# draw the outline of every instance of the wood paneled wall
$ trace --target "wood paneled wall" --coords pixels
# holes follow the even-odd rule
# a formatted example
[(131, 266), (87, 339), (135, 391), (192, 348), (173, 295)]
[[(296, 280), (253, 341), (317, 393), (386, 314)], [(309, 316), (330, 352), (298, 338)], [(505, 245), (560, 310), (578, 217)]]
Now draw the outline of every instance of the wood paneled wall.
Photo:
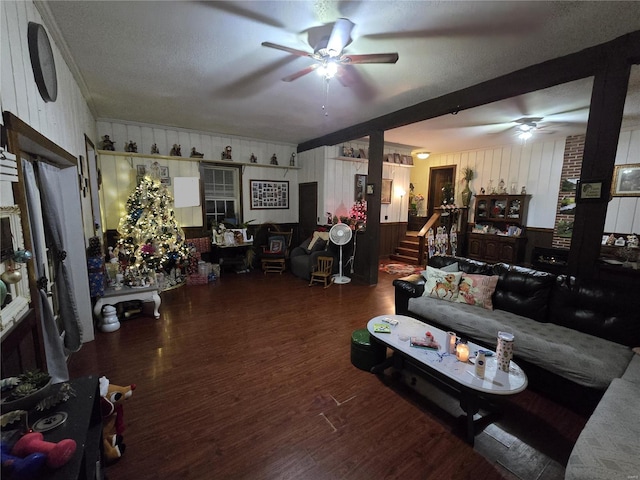
[(43, 23), (43, 19), (32, 1), (2, 1), (0, 5), (0, 48), (1, 76), (0, 101), (2, 110), (11, 112), (34, 129), (75, 156), (84, 155), (85, 149), (84, 133), (93, 140), (96, 135), (95, 120), (69, 68), (66, 64), (49, 26), (44, 24), (51, 39), (56, 66), (58, 85), (58, 96), (56, 102), (46, 102), (40, 97), (31, 67), (27, 38), (28, 21)]
[[(257, 223), (296, 223), (298, 219), (298, 195), (299, 169), (268, 167), (272, 154), (277, 156), (279, 166), (286, 167), (290, 165), (291, 155), (297, 150), (294, 144), (273, 143), (239, 137), (219, 136), (214, 134), (160, 126), (143, 125), (110, 121), (98, 121), (99, 147), (105, 134), (115, 143), (117, 153), (122, 150), (122, 156), (101, 155), (100, 160), (106, 167), (102, 173), (103, 187), (101, 194), (101, 206), (108, 206), (106, 229), (116, 229), (120, 217), (124, 212), (124, 206), (127, 198), (135, 186), (136, 164), (145, 164), (149, 167), (155, 160), (162, 166), (169, 167), (170, 178), (178, 176), (200, 177), (199, 168), (200, 160), (188, 158), (192, 147), (204, 155), (204, 161), (219, 161), (223, 150), (228, 145), (232, 147), (232, 162), (227, 162), (232, 166), (237, 162), (248, 163), (253, 152), (259, 161), (256, 165), (243, 165), (241, 175), (242, 187), (243, 221), (253, 220)], [(288, 209), (260, 210), (250, 210), (250, 180), (289, 181), (290, 196)], [(204, 226), (201, 207), (176, 208), (176, 218), (181, 226)], [(151, 146), (156, 143), (161, 155), (167, 157), (174, 143), (181, 145), (182, 157), (173, 159), (150, 157)], [(130, 141), (136, 142), (139, 154), (150, 154), (144, 158), (128, 155), (124, 152), (125, 144)], [(295, 157), (296, 166), (300, 166), (300, 159)], [(173, 181), (170, 190), (173, 194)]]
[[(613, 197), (608, 206), (604, 229), (606, 233), (614, 232), (635, 233), (640, 234), (640, 197)], [(640, 127), (630, 130), (626, 130), (621, 132), (616, 155), (616, 165), (631, 164), (636, 164), (640, 163)], [(638, 65), (633, 68), (640, 68)]]
[[(526, 226), (547, 229), (554, 229), (565, 143), (563, 139), (545, 139), (512, 146), (503, 146), (487, 149), (433, 155), (425, 161), (416, 161), (416, 166), (411, 171), (411, 180), (415, 185), (417, 193), (427, 194), (429, 168), (433, 166), (456, 165), (459, 177), (466, 166), (474, 169), (475, 175), (469, 186), (475, 194), (480, 193), (480, 187), (487, 188), (490, 179), (496, 187), (500, 179), (504, 179), (508, 190), (513, 182), (518, 192), (525, 185), (528, 194), (532, 195), (528, 210)], [(608, 207), (605, 228), (605, 232), (640, 232), (640, 199), (636, 197), (613, 197)], [(616, 164), (640, 163), (640, 127), (621, 131), (616, 158)], [(464, 184), (459, 179), (456, 183), (456, 201), (461, 203), (460, 194)], [(470, 222), (475, 221), (471, 213)]]
[[(525, 185), (527, 193), (532, 195), (527, 216), (527, 226), (546, 228), (554, 228), (555, 214), (562, 164), (565, 140), (561, 139), (528, 142), (523, 144), (496, 147), (488, 149), (433, 155), (425, 161), (418, 161), (411, 174), (411, 179), (415, 186), (415, 192), (427, 195), (429, 168), (434, 166), (457, 165), (458, 178), (455, 184), (456, 203), (461, 204), (460, 193), (464, 185), (462, 181), (462, 170), (466, 167), (473, 168), (475, 175), (469, 186), (474, 193), (479, 195), (481, 186), (487, 189), (490, 179), (496, 187), (502, 178), (509, 190), (514, 183), (518, 194)], [(471, 213), (469, 221), (474, 222), (473, 213)], [(473, 211), (475, 196), (471, 204), (471, 211)]]

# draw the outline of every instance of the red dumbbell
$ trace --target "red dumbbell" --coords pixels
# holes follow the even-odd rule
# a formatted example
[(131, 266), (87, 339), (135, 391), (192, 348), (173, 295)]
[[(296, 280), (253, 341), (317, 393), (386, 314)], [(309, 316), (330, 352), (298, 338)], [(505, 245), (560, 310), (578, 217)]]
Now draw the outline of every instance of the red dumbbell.
[(43, 434), (36, 432), (25, 434), (14, 446), (11, 453), (16, 456), (21, 457), (25, 457), (32, 453), (43, 453), (47, 454), (47, 465), (51, 468), (59, 468), (69, 461), (75, 452), (76, 448), (76, 442), (71, 439), (66, 439), (57, 443), (47, 442), (43, 440)]

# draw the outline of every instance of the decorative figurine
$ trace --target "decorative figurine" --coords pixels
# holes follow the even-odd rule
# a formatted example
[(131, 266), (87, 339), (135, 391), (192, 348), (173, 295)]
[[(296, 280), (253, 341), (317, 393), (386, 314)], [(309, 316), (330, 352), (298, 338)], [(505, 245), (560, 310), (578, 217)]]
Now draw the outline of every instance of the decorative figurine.
[(277, 157), (275, 153), (274, 153), (271, 158), (270, 160), (270, 164), (273, 165), (278, 165)]
[(190, 158), (202, 158), (204, 157), (203, 153), (198, 152), (195, 147), (192, 147), (191, 151)]
[(252, 151), (250, 158), (250, 162), (253, 163), (257, 163), (257, 158), (253, 152)]
[(102, 145), (102, 149), (108, 151), (115, 151), (114, 144), (114, 142), (110, 139), (109, 135), (104, 135), (103, 138)]
[(221, 159), (224, 160), (232, 160), (232, 147), (230, 146), (226, 146), (224, 150), (221, 154)]
[(170, 156), (182, 156), (181, 153), (181, 145), (177, 144), (173, 144), (173, 146), (170, 152)]
[(427, 237), (428, 253), (430, 259), (435, 253), (435, 244), (434, 233), (433, 228), (429, 228), (428, 232), (427, 233)]
[(486, 192), (484, 187), (481, 187), (480, 191), (483, 196)]
[(506, 189), (504, 179), (500, 179), (499, 183), (498, 184), (498, 194), (504, 194), (506, 193)]
[(159, 150), (156, 143), (154, 143), (151, 148), (151, 154), (160, 154)]
[(295, 166), (295, 161), (296, 153), (292, 153), (291, 155), (290, 162), (290, 166)]
[(457, 248), (457, 233), (456, 226), (452, 225), (450, 232), (450, 240), (449, 240), (451, 248), (451, 252), (452, 256), (456, 256)]
[(137, 146), (136, 142), (130, 141), (129, 141), (128, 145), (126, 142), (125, 147), (125, 152), (132, 153), (137, 153)]
[(627, 237), (627, 246), (631, 248), (637, 248), (640, 246), (640, 242), (637, 235), (636, 234), (632, 234), (628, 236)]
[(521, 195), (526, 195), (526, 186), (522, 186), (521, 193)]

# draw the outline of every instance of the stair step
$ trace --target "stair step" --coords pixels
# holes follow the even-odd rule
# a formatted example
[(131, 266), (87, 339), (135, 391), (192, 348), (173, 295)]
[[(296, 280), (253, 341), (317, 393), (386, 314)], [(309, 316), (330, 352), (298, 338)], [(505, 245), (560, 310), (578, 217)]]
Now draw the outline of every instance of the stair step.
[(417, 250), (419, 247), (419, 243), (417, 242), (410, 242), (405, 240), (401, 240), (398, 245), (409, 248), (413, 248)]
[(395, 254), (391, 254), (390, 256), (389, 254), (389, 259), (395, 261), (405, 263), (412, 265), (418, 265), (418, 263), (416, 257), (411, 257), (403, 255)]
[(401, 246), (396, 249), (396, 253), (417, 259), (418, 257), (418, 249), (408, 248)]

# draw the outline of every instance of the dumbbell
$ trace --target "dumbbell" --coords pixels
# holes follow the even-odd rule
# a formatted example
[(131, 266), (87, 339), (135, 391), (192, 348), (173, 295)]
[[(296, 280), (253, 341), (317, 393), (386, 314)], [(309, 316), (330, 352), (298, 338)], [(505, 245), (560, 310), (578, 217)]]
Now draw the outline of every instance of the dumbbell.
[(66, 439), (56, 443), (44, 441), (42, 433), (36, 432), (25, 434), (15, 445), (11, 453), (19, 457), (24, 457), (32, 453), (45, 453), (47, 456), (47, 466), (54, 469), (63, 466), (74, 455), (76, 448), (76, 442), (71, 439)]
[(26, 480), (37, 477), (41, 468), (46, 461), (47, 457), (45, 453), (33, 453), (24, 458), (17, 457), (10, 454), (10, 446), (3, 444), (0, 446), (1, 454), (1, 461), (3, 472), (6, 468), (12, 480)]

